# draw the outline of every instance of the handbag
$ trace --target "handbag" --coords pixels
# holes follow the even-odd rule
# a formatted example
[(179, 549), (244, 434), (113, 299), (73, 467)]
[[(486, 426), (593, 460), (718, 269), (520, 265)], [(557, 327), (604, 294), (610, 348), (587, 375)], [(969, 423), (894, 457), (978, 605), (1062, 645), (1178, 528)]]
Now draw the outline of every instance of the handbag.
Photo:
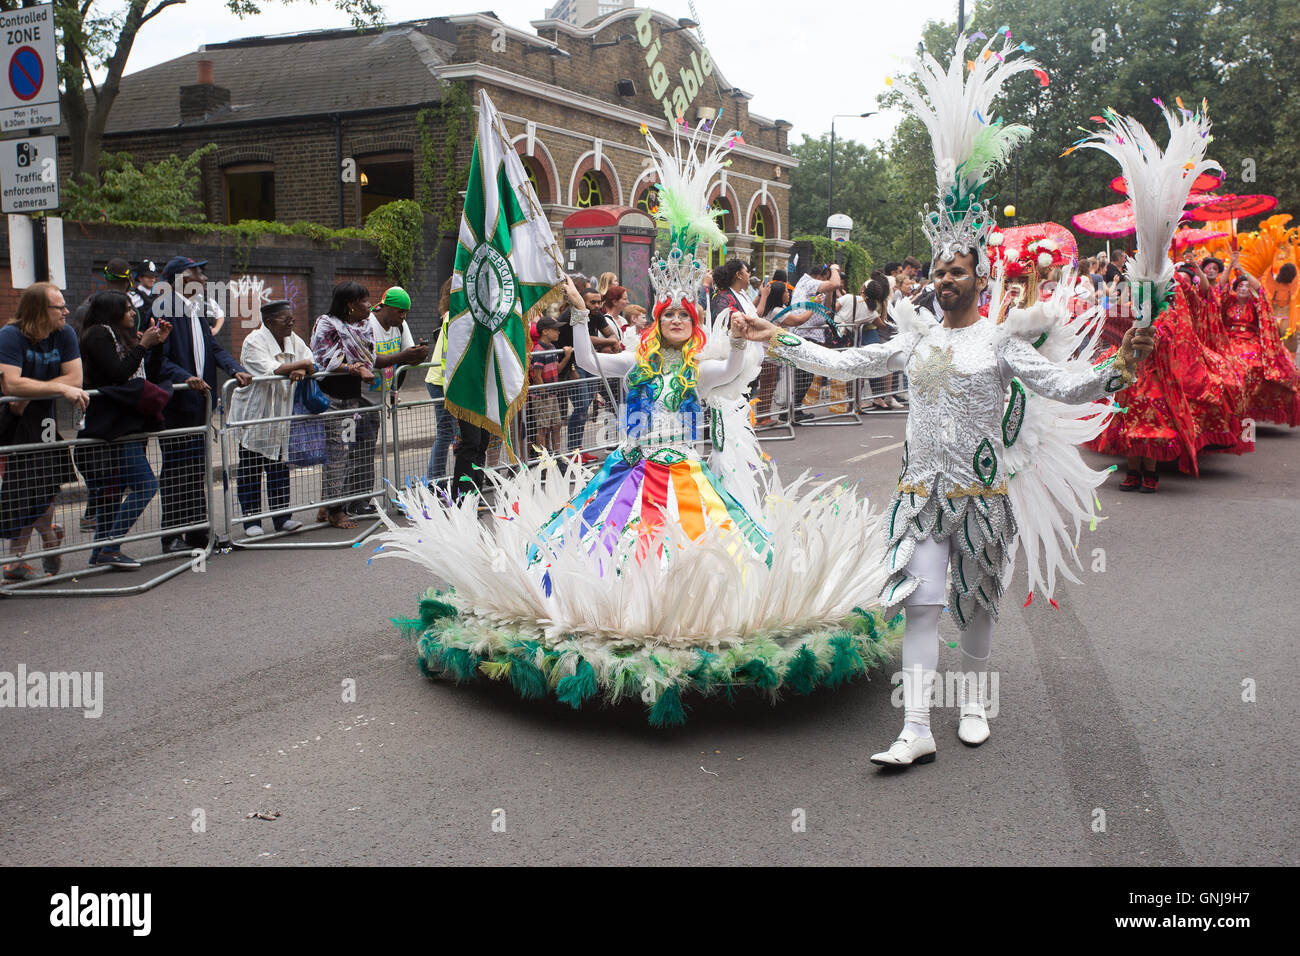
[(296, 467), (308, 467), (324, 463), (326, 456), (326, 435), (324, 422), (311, 416), (319, 413), (309, 411), (303, 402), (301, 384), (295, 392), (293, 411), (295, 417), (290, 426), (288, 456), (289, 465)]
[(300, 403), (306, 414), (319, 414), (327, 411), (331, 407), (330, 398), (323, 392), (315, 378), (305, 378), (296, 386), (294, 405), (296, 414)]

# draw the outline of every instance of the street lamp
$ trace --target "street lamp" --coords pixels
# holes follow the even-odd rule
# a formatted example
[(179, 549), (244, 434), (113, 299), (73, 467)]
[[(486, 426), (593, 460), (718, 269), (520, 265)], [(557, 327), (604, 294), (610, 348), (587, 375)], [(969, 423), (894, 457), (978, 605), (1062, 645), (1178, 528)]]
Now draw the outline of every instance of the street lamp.
[(832, 117), (828, 177), (828, 218), (834, 214), (833, 205), (833, 179), (835, 132), (835, 118), (864, 118), (875, 115), (877, 111), (870, 111), (858, 114), (836, 114)]

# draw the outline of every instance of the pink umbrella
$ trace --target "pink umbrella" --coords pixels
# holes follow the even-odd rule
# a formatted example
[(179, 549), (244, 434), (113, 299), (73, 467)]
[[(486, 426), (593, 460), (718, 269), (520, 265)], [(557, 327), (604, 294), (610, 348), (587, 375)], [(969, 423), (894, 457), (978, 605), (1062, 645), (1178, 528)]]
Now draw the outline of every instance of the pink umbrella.
[(1172, 249), (1176, 251), (1187, 247), (1201, 244), (1217, 238), (1227, 237), (1228, 233), (1202, 228), (1182, 228), (1177, 231), (1172, 241)]
[(1071, 220), (1074, 227), (1085, 234), (1102, 238), (1117, 238), (1134, 234), (1136, 230), (1136, 225), (1132, 206), (1129, 200), (1074, 215)]
[[(1135, 234), (1136, 226), (1131, 201), (1126, 201), (1078, 214), (1072, 218), (1073, 225), (1083, 233), (1103, 238), (1115, 238)], [(1207, 205), (1222, 198), (1206, 194), (1196, 194), (1189, 196), (1187, 203), (1191, 206)], [(1184, 218), (1194, 218), (1190, 210)]]

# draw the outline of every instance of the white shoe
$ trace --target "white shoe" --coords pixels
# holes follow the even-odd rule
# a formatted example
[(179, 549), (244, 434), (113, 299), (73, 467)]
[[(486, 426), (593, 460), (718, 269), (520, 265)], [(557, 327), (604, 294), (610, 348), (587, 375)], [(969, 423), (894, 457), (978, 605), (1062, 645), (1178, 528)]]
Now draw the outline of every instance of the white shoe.
[(899, 402), (896, 398), (892, 396), (886, 399), (886, 405), (893, 410), (903, 410), (906, 406)]
[(919, 736), (909, 730), (905, 729), (887, 751), (875, 754), (870, 757), (871, 762), (880, 766), (908, 766), (914, 763), (927, 763), (935, 760), (936, 747), (933, 735)]
[(961, 705), (958, 732), (958, 737), (964, 743), (970, 746), (977, 746), (989, 739), (990, 733), (984, 709), (980, 703)]
[(256, 525), (252, 525), (245, 528), (245, 534), (249, 537), (256, 537), (264, 534), (264, 529), (260, 523)]
[(289, 520), (285, 521), (279, 530), (289, 532), (297, 531), (303, 527), (303, 523), (295, 519), (290, 518)]

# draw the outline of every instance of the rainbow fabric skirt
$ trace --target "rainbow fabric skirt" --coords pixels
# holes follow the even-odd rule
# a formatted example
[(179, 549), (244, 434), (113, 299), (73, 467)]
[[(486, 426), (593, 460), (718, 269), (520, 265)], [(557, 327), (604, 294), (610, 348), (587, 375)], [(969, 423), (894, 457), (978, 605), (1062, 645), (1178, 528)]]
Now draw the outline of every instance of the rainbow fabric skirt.
[(539, 536), (546, 539), (562, 533), (566, 521), (577, 511), (582, 515), (579, 527), (584, 539), (590, 539), (592, 551), (601, 546), (611, 554), (623, 534), (635, 534), (647, 541), (666, 523), (675, 523), (693, 540), (700, 538), (710, 526), (738, 532), (759, 555), (768, 551), (768, 534), (723, 487), (719, 479), (698, 459), (674, 447), (662, 447), (643, 457), (638, 449), (617, 449), (609, 454), (592, 480), (543, 526)]

